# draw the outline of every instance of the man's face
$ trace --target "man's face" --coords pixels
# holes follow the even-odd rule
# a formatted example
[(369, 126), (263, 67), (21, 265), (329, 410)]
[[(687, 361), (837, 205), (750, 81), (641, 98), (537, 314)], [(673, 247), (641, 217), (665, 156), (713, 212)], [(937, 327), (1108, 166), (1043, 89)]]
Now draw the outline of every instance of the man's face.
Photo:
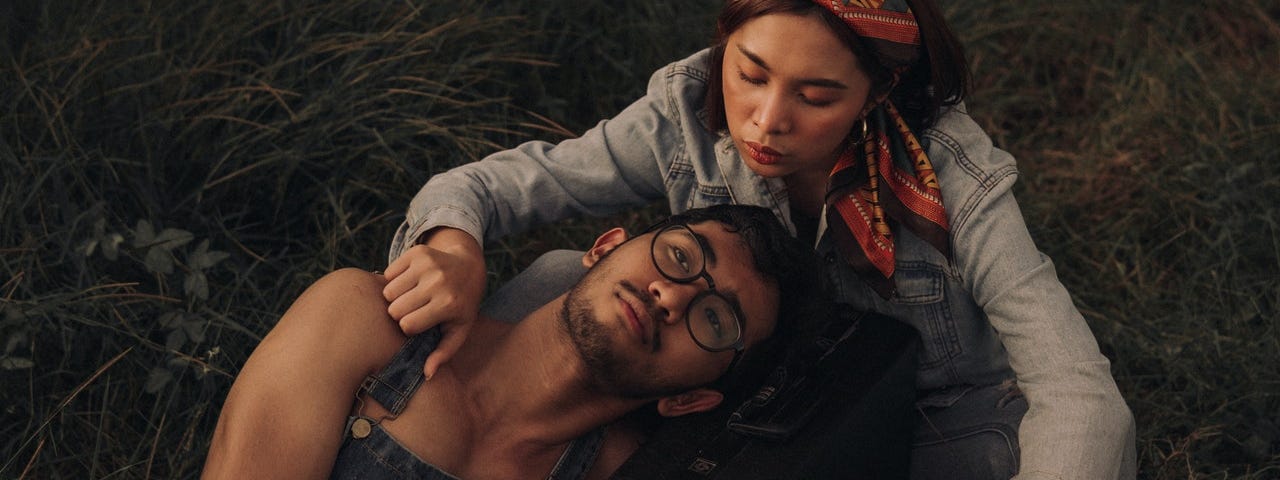
[[(704, 278), (683, 284), (667, 279), (655, 268), (650, 251), (651, 237), (656, 234), (651, 232), (619, 245), (594, 265), (587, 274), (568, 294), (562, 314), (562, 319), (587, 368), (591, 381), (602, 391), (632, 398), (654, 398), (677, 394), (712, 382), (726, 371), (734, 356), (733, 350), (712, 352), (699, 347), (690, 334), (685, 317), (690, 302), (709, 288)], [(732, 303), (743, 326), (743, 343), (749, 348), (769, 336), (774, 329), (778, 305), (777, 287), (754, 270), (751, 252), (737, 234), (729, 232), (718, 221), (688, 225), (693, 234), (701, 238), (707, 254), (706, 271), (714, 280), (717, 292)]]

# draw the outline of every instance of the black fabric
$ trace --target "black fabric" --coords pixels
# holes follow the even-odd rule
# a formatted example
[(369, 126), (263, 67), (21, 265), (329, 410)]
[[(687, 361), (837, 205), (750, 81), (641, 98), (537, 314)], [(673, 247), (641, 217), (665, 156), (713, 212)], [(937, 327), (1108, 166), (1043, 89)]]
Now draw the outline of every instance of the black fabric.
[(791, 346), (789, 354), (756, 395), (736, 408), (667, 420), (614, 475), (614, 479), (790, 479), (797, 478), (882, 479), (907, 478), (914, 416), (916, 362), (919, 341), (916, 332), (908, 326), (884, 316), (841, 309), (811, 335)]

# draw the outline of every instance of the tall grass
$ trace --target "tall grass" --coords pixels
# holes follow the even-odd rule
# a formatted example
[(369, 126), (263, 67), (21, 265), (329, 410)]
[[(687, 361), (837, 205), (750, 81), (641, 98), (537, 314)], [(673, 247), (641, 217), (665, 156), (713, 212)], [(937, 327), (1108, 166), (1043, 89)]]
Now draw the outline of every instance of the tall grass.
[(1113, 371), (1138, 419), (1144, 475), (1154, 478), (1280, 477), (1280, 361), (1280, 334), (1276, 325), (1280, 291), (1280, 176), (1274, 168), (1280, 147), (1279, 6), (1274, 3), (1162, 1), (1128, 5), (1082, 1), (954, 11), (957, 16), (982, 13), (959, 28), (968, 38), (982, 90), (969, 104), (999, 141), (1019, 158), (1023, 178), (1020, 196), (1041, 246), (1057, 260), (1059, 271), (1113, 362)]
[[(718, 1), (585, 2), (575, 1), (504, 2), (408, 0), (155, 2), (16, 0), (0, 4), (0, 377), (0, 478), (195, 478), (219, 407), (238, 366), (304, 285), (339, 266), (383, 267), (386, 246), (410, 197), (431, 174), (530, 138), (560, 139), (611, 115), (640, 94), (651, 71), (706, 44)], [(977, 87), (967, 106), (998, 143), (1020, 160), (1019, 196), (1029, 223), (1093, 328), (1138, 421), (1142, 479), (1280, 477), (1280, 335), (1275, 324), (1280, 292), (1280, 174), (1273, 168), (1280, 145), (1280, 5), (1260, 0), (1210, 3), (1162, 0), (1129, 6), (1095, 0), (1056, 2), (944, 2), (953, 26), (968, 45)], [(493, 282), (501, 281), (543, 249), (586, 242), (602, 222), (579, 219), (488, 246)], [(658, 211), (649, 209), (608, 220), (638, 225)]]

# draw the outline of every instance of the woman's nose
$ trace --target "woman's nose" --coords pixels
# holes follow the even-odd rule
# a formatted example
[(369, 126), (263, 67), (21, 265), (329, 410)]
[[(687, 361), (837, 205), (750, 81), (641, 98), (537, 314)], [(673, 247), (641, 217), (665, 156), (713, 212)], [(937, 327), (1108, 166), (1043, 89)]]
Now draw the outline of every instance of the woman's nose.
[(764, 133), (777, 135), (789, 132), (791, 128), (791, 117), (788, 105), (784, 93), (770, 91), (764, 95), (755, 112), (754, 122)]

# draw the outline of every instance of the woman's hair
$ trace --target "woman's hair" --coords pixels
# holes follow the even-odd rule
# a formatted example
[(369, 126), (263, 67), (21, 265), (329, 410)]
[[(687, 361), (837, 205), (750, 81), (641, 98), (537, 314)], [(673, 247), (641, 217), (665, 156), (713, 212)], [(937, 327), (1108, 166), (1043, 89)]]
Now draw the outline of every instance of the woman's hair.
[[(933, 0), (907, 0), (919, 26), (922, 46), (919, 59), (904, 72), (889, 97), (913, 129), (920, 131), (933, 125), (943, 107), (959, 104), (968, 92), (969, 72), (961, 44), (951, 31)], [(719, 16), (710, 66), (706, 102), (710, 129), (717, 131), (726, 127), (722, 85), (723, 58), (728, 37), (750, 20), (767, 14), (784, 14), (816, 16), (855, 54), (861, 69), (872, 81), (870, 96), (875, 97), (888, 88), (892, 78), (892, 73), (878, 61), (874, 48), (831, 12), (810, 0), (727, 0)]]

